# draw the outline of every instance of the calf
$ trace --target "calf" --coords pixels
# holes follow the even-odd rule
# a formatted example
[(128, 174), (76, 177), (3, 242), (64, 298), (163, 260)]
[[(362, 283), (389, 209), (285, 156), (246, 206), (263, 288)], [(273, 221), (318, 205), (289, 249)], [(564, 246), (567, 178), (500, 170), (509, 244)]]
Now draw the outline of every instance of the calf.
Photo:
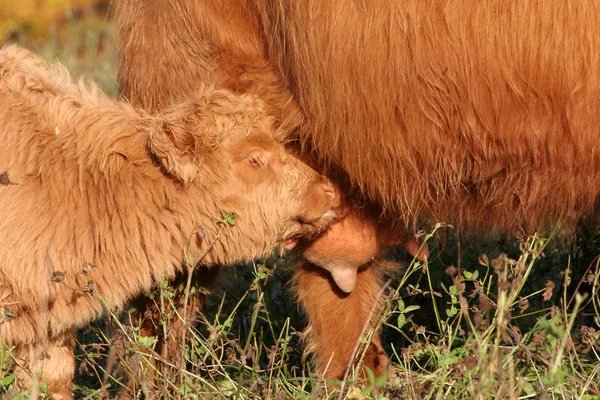
[[(281, 131), (273, 129), (271, 119), (264, 115), (262, 103), (252, 96), (237, 96), (226, 90), (203, 89), (186, 101), (153, 115), (108, 98), (96, 88), (73, 84), (61, 65), (46, 65), (40, 57), (13, 45), (0, 50), (0, 244), (0, 308), (5, 316), (0, 322), (0, 345), (14, 346), (14, 355), (28, 365), (16, 371), (19, 386), (26, 387), (41, 368), (54, 398), (70, 399), (74, 369), (73, 347), (75, 330), (101, 315), (104, 310), (121, 308), (128, 300), (197, 262), (206, 267), (234, 263), (265, 255), (278, 244), (292, 247), (299, 237), (319, 234), (333, 218), (333, 187), (304, 164), (284, 151)], [(235, 225), (229, 226), (216, 222), (222, 209), (235, 214)]]

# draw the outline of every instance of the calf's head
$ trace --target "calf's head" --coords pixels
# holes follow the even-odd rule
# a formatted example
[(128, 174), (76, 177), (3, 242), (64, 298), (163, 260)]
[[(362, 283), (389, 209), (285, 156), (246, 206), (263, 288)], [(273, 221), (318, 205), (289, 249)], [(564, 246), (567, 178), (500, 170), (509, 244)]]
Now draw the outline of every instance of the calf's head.
[(222, 232), (225, 236), (211, 252), (208, 262), (231, 263), (263, 255), (279, 244), (289, 249), (295, 246), (297, 238), (317, 236), (335, 216), (333, 209), (336, 194), (330, 182), (286, 151), (283, 144), (283, 134), (273, 127), (272, 120), (265, 116), (261, 102), (252, 96), (238, 96), (226, 90), (204, 90), (188, 102), (166, 109), (156, 119), (150, 133), (149, 149), (165, 173), (178, 182), (182, 195), (194, 197), (201, 214), (211, 216), (208, 222), (213, 224), (221, 209), (235, 214), (235, 225)]

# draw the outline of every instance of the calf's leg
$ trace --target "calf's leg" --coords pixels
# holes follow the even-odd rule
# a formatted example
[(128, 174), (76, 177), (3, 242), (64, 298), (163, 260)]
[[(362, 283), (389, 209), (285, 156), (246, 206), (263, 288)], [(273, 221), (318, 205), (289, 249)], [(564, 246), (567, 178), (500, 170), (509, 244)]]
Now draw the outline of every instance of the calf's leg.
[[(166, 357), (165, 361), (177, 367), (181, 366), (181, 350), (185, 343), (183, 339), (188, 328), (195, 323), (197, 316), (201, 313), (203, 304), (206, 299), (206, 292), (203, 288), (213, 288), (219, 273), (219, 267), (211, 268), (197, 268), (192, 277), (191, 286), (194, 292), (189, 294), (187, 308), (184, 303), (185, 299), (184, 291), (188, 277), (186, 273), (181, 274), (169, 284), (175, 288), (175, 296), (172, 297), (173, 305), (170, 304), (168, 299), (164, 299), (165, 315), (161, 314), (160, 305), (160, 297), (149, 298), (145, 296), (140, 296), (133, 302), (137, 312), (133, 315), (134, 324), (140, 327), (138, 334), (143, 337), (156, 337), (157, 341), (154, 347), (154, 352), (159, 358)], [(138, 365), (134, 370), (134, 379), (150, 390), (150, 386), (161, 387), (159, 373), (168, 377), (170, 372), (165, 370), (163, 363), (153, 363), (154, 358), (150, 357), (151, 365)], [(133, 396), (134, 388), (134, 382), (129, 380), (120, 398), (125, 399)], [(166, 337), (162, 322), (166, 322)]]

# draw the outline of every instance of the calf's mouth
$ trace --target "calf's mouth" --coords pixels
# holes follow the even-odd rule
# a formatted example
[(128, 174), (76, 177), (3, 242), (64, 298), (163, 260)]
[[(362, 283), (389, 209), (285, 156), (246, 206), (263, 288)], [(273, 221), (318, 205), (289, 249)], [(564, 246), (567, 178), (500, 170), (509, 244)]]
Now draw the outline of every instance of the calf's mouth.
[(294, 234), (284, 239), (283, 248), (287, 251), (293, 250), (303, 238), (310, 240), (314, 239), (322, 233), (337, 216), (336, 212), (333, 210), (329, 210), (315, 220), (309, 221), (299, 219), (298, 221), (301, 225), (300, 232)]

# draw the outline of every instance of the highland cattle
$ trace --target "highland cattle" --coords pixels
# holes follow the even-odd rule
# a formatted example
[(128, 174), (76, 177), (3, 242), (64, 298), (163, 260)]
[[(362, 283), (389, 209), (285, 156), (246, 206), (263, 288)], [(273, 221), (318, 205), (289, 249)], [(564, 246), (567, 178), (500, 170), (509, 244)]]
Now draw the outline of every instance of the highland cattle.
[[(262, 102), (251, 95), (236, 95), (224, 89), (201, 88), (186, 101), (163, 109), (160, 113), (150, 114), (127, 103), (109, 99), (93, 85), (72, 83), (66, 70), (58, 64), (49, 65), (29, 51), (12, 45), (0, 50), (0, 294), (0, 345), (14, 346), (14, 355), (21, 365), (15, 372), (20, 388), (47, 381), (49, 392), (57, 399), (71, 398), (74, 363), (73, 350), (76, 330), (107, 311), (122, 308), (131, 298), (199, 263), (197, 274), (210, 273), (210, 268), (265, 256), (276, 246), (292, 247), (300, 237), (318, 235), (333, 218), (334, 186), (284, 150), (282, 131), (273, 128), (272, 119), (264, 114)], [(235, 224), (219, 222), (225, 211)]]

